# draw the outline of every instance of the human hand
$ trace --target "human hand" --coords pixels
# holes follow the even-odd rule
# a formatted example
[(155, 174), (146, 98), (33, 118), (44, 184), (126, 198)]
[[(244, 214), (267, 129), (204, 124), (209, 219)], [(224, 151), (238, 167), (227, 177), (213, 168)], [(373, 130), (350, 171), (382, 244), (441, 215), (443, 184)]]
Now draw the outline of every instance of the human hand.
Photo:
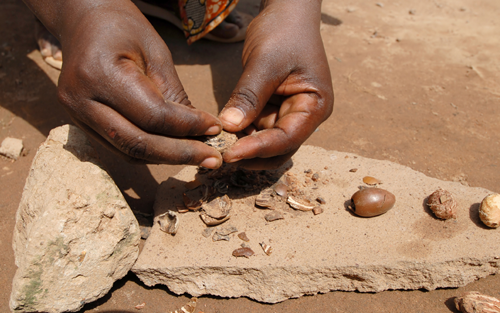
[(59, 30), (64, 57), (64, 61), (59, 82), (59, 99), (71, 116), (75, 123), (103, 144), (130, 160), (140, 162), (199, 165), (210, 168), (217, 168), (222, 164), (222, 158), (219, 152), (199, 141), (186, 139), (185, 137), (218, 134), (222, 128), (217, 118), (192, 106), (180, 82), (174, 67), (170, 52), (164, 42), (140, 11), (130, 1), (83, 1), (79, 3), (74, 2), (72, 7), (66, 5), (66, 12)]
[[(248, 29), (242, 57), (244, 70), (242, 75), (226, 106), (219, 115), (225, 130), (232, 132), (242, 131), (248, 135), (242, 138), (224, 154), (224, 161), (229, 163), (237, 162), (244, 167), (254, 169), (266, 169), (278, 167), (290, 158), (323, 121), (329, 117), (333, 109), (333, 92), (330, 73), (319, 29), (321, 1), (287, 0), (263, 0), (263, 8), (260, 14), (253, 20)], [(278, 106), (269, 102), (272, 96), (280, 101)]]

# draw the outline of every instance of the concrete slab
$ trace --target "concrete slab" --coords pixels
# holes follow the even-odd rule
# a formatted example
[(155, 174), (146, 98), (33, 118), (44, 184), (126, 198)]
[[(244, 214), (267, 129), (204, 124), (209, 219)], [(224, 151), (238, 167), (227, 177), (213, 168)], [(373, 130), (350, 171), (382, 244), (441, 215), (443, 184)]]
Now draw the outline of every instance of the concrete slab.
[[(458, 287), (491, 274), (497, 273), (500, 265), (500, 231), (486, 228), (478, 218), (478, 208), (482, 199), (491, 192), (482, 188), (471, 188), (455, 182), (448, 182), (428, 177), (407, 167), (387, 161), (374, 160), (347, 153), (326, 150), (304, 145), (293, 158), (293, 167), (288, 171), (304, 182), (304, 190), (324, 198), (324, 213), (316, 215), (282, 207), (283, 219), (268, 223), (263, 217), (271, 211), (254, 207), (256, 191), (242, 194), (240, 188), (230, 187), (229, 197), (233, 199), (232, 218), (221, 226), (236, 226), (239, 232), (229, 235), (231, 241), (214, 241), (201, 235), (206, 227), (196, 211), (180, 214), (180, 226), (176, 235), (172, 236), (160, 231), (156, 222), (133, 270), (146, 285), (164, 284), (173, 292), (179, 294), (186, 293), (196, 296), (208, 294), (224, 297), (247, 297), (263, 302), (274, 303), (308, 294), (322, 293), (334, 290), (377, 292), (390, 289), (433, 289), (441, 287)], [(363, 184), (362, 179), (367, 175), (375, 177), (384, 183), (379, 187), (391, 191), (397, 198), (394, 208), (385, 214), (371, 218), (356, 217), (347, 209), (352, 194)], [(155, 206), (155, 216), (176, 208), (182, 203), (182, 193), (186, 190), (185, 183), (194, 180), (197, 168), (188, 167), (159, 186)], [(426, 198), (439, 187), (449, 190), (458, 202), (458, 219), (444, 221), (436, 219), (425, 205)], [(244, 231), (250, 240), (247, 244), (256, 253), (248, 258), (236, 258), (231, 253), (244, 242), (236, 234)], [(261, 241), (273, 247), (272, 255), (266, 255), (260, 245)], [(320, 175), (317, 182), (312, 181), (304, 171), (308, 169)], [(207, 175), (196, 175), (203, 182)]]

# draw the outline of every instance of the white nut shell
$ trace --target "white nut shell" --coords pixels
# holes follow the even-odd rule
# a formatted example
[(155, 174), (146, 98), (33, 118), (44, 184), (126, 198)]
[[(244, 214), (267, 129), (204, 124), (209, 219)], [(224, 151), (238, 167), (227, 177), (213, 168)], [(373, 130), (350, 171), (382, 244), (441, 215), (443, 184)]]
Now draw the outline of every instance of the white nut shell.
[(479, 215), (482, 222), (487, 226), (492, 228), (496, 228), (500, 226), (500, 194), (491, 194), (484, 198), (479, 209)]

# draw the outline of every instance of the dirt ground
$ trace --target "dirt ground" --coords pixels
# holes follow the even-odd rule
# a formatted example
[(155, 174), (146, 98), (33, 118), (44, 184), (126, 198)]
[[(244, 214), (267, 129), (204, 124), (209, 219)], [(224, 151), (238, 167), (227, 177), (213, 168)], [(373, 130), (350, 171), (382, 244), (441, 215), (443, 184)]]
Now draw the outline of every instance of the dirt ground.
[[(370, 158), (390, 160), (437, 178), (456, 181), (500, 192), (500, 59), (500, 26), (498, 18), (500, 2), (496, 0), (400, 0), (375, 3), (363, 0), (325, 0), (323, 4), (322, 33), (330, 65), (336, 97), (334, 113), (306, 143), (329, 149), (355, 153)], [(52, 128), (71, 121), (57, 101), (56, 84), (59, 72), (43, 63), (33, 40), (33, 16), (20, 0), (2, 0), (0, 4), (0, 141), (9, 136), (23, 139), (27, 154), (16, 161), (0, 159), (0, 249), (0, 312), (7, 312), (12, 280), (16, 268), (11, 246), (15, 215), (29, 169), (37, 148)], [(232, 312), (457, 312), (453, 307), (453, 297), (467, 290), (475, 290), (500, 298), (500, 275), (495, 275), (480, 280), (461, 288), (430, 291), (389, 291), (377, 293), (335, 292), (289, 300), (271, 306), (246, 299), (200, 298), (198, 308), (205, 313)], [(215, 114), (224, 106), (241, 72), (240, 58), (243, 44), (219, 44), (203, 40), (188, 47), (179, 31), (166, 22), (150, 19), (171, 50), (181, 80), (194, 105)], [(147, 288), (131, 273), (117, 283), (110, 293), (96, 303), (87, 305), (82, 312), (135, 312), (136, 304), (147, 304), (141, 312), (168, 312), (180, 308), (190, 297), (173, 295), (164, 287)], [(157, 185), (180, 170), (182, 166), (130, 165), (99, 148), (104, 163), (134, 210), (151, 210)], [(247, 0), (238, 5), (240, 9), (257, 14), (257, 1)]]

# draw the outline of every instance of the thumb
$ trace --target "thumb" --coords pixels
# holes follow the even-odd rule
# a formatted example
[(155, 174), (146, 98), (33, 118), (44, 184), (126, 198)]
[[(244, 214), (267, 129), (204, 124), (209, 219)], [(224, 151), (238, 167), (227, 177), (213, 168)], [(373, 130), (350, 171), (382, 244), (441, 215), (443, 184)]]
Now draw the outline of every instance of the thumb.
[(219, 118), (223, 125), (224, 129), (230, 132), (237, 132), (242, 130), (251, 124), (260, 113), (282, 81), (281, 77), (274, 72), (270, 67), (259, 61), (249, 61), (246, 65), (244, 71), (237, 84), (228, 102), (219, 115)]

